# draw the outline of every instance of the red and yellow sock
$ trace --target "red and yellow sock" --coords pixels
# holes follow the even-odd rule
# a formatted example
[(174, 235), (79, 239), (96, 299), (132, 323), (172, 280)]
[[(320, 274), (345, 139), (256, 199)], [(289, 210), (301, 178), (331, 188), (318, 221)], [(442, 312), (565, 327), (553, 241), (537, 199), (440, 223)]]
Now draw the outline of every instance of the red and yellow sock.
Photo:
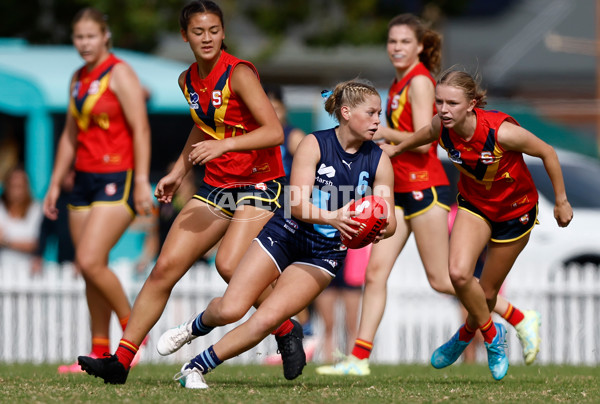
[(355, 344), (351, 353), (354, 356), (360, 360), (369, 358), (373, 347), (373, 343), (360, 339), (356, 339)]
[(482, 334), (485, 342), (490, 343), (492, 342), (495, 337), (497, 333), (495, 325), (492, 320), (492, 317), (490, 316), (489, 320), (482, 326), (480, 328)]
[(127, 371), (131, 367), (131, 363), (139, 349), (139, 347), (133, 343), (125, 339), (121, 339), (117, 350), (115, 354), (117, 355), (118, 360), (124, 367)]
[(459, 332), (459, 340), (465, 342), (470, 342), (474, 337), (477, 330), (475, 327), (475, 329), (471, 329), (471, 328), (466, 321), (463, 326), (461, 326), (458, 332)]
[(109, 346), (110, 342), (108, 338), (104, 337), (92, 337), (92, 351), (91, 351), (96, 357), (101, 358), (103, 357), (105, 353), (110, 353), (110, 348)]
[(274, 331), (271, 333), (274, 335), (280, 337), (285, 335), (292, 331), (294, 324), (288, 319), (283, 323)]
[(506, 311), (502, 316), (502, 317), (514, 327), (524, 319), (524, 314), (519, 310), (509, 303), (509, 305)]

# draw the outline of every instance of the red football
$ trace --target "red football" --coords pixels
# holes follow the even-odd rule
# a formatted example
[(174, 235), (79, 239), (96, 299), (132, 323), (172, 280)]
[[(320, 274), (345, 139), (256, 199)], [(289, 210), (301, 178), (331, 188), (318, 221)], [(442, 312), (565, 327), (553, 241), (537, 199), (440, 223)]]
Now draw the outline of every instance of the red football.
[(352, 249), (356, 249), (364, 247), (373, 242), (387, 221), (388, 213), (387, 204), (383, 198), (376, 196), (367, 196), (354, 202), (349, 209), (360, 213), (352, 219), (359, 223), (357, 227), (359, 232), (350, 239), (345, 238), (342, 234), (341, 239), (343, 244)]

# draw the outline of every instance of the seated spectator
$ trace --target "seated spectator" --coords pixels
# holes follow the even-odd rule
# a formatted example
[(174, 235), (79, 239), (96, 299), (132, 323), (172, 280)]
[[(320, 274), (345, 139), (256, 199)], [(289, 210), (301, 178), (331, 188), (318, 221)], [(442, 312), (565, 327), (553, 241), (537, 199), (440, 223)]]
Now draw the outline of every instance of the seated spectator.
[[(22, 167), (18, 166), (8, 171), (3, 182), (4, 188), (0, 200), (0, 268), (8, 268), (20, 270), (24, 268), (30, 269), (33, 255), (37, 248), (42, 216), (42, 206), (33, 200), (31, 193), (28, 176)], [(17, 272), (15, 276), (22, 276), (22, 272)]]

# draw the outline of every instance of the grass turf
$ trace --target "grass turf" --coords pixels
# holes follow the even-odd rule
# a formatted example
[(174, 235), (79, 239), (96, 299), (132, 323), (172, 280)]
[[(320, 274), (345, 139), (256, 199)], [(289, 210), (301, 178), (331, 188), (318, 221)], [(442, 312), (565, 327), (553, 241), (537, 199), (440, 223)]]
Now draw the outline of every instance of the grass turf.
[(313, 364), (306, 367), (303, 375), (293, 381), (284, 380), (280, 367), (252, 365), (246, 366), (223, 365), (207, 376), (208, 390), (187, 390), (171, 379), (180, 367), (172, 365), (140, 365), (132, 370), (125, 385), (104, 385), (102, 380), (85, 374), (69, 375), (58, 375), (55, 365), (0, 364), (0, 402), (13, 404), (22, 403), (179, 403), (187, 402), (220, 403), (423, 403), (453, 402), (469, 403), (494, 402), (552, 403), (557, 402), (600, 403), (600, 367), (550, 366), (512, 366), (507, 376), (500, 382), (494, 381), (486, 365), (455, 365), (439, 371), (425, 365), (371, 365), (372, 375), (365, 377), (341, 377), (316, 375)]

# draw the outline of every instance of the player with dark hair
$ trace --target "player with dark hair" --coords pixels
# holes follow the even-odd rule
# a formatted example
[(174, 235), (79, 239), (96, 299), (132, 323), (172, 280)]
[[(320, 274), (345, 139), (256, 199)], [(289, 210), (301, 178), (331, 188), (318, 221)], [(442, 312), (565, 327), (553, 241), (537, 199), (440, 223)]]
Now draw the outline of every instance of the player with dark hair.
[[(189, 170), (195, 165), (205, 165), (204, 182), (198, 191), (178, 215), (171, 227), (154, 267), (135, 301), (130, 320), (115, 354), (106, 358), (79, 357), (79, 363), (88, 373), (103, 378), (106, 383), (121, 384), (126, 382), (131, 362), (144, 338), (159, 319), (166, 305), (172, 289), (195, 262), (221, 240), (215, 263), (220, 275), (228, 283), (244, 253), (267, 221), (281, 205), (285, 180), (279, 147), (283, 140), (281, 125), (260, 83), (257, 71), (251, 63), (237, 58), (226, 52), (222, 10), (214, 2), (202, 0), (189, 2), (181, 11), (180, 24), (182, 39), (188, 42), (196, 60), (179, 78), (179, 85), (188, 103), (194, 124), (182, 152), (171, 171), (157, 183), (155, 195), (160, 203), (169, 203)], [(302, 328), (297, 322), (284, 319), (274, 331), (283, 360), (284, 374), (289, 378), (298, 377), (305, 363), (305, 356), (302, 347)]]

